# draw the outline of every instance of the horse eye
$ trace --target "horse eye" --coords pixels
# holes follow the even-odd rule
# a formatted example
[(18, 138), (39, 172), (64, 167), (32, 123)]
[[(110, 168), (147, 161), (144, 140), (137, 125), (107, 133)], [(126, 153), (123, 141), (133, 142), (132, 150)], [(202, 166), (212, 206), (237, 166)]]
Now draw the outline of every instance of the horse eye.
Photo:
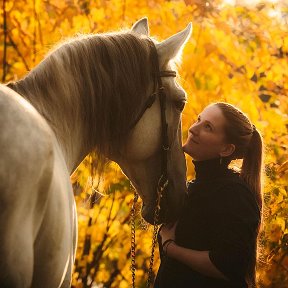
[(175, 101), (175, 103), (176, 109), (180, 111), (181, 112), (182, 112), (185, 106), (185, 102), (183, 101)]

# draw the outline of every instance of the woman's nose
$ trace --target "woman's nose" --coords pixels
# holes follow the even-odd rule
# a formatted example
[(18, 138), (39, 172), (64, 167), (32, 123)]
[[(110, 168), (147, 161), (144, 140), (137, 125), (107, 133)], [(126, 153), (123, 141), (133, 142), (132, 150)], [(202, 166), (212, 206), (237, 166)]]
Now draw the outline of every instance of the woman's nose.
[(189, 133), (191, 133), (192, 135), (196, 135), (200, 132), (199, 131), (197, 123), (194, 123), (189, 129)]

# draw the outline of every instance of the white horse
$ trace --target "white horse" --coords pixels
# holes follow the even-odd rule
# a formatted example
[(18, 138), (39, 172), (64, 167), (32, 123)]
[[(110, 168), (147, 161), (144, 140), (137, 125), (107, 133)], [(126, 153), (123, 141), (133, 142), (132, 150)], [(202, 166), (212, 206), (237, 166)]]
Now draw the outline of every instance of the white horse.
[[(0, 276), (0, 287), (39, 287), (43, 288), (70, 287), (72, 269), (77, 241), (77, 220), (73, 193), (69, 177), (86, 155), (95, 150), (101, 163), (105, 157), (117, 162), (134, 185), (144, 202), (143, 217), (152, 223), (155, 205), (157, 182), (161, 174), (161, 120), (158, 96), (150, 108), (143, 109), (149, 95), (153, 94), (155, 86), (155, 74), (159, 70), (171, 70), (171, 61), (180, 51), (191, 33), (191, 24), (184, 30), (160, 43), (150, 40), (147, 19), (145, 18), (135, 24), (131, 31), (99, 35), (80, 36), (61, 44), (24, 78), (19, 81), (0, 86)], [(175, 218), (180, 209), (186, 192), (185, 183), (185, 162), (181, 145), (181, 114), (186, 98), (185, 93), (169, 73), (162, 80), (167, 94), (165, 115), (168, 127), (169, 150), (167, 156), (167, 171), (169, 182), (168, 188), (165, 192), (166, 213), (162, 215), (161, 221), (167, 221)], [(151, 55), (153, 51), (152, 46), (157, 49), (159, 65), (155, 71)]]

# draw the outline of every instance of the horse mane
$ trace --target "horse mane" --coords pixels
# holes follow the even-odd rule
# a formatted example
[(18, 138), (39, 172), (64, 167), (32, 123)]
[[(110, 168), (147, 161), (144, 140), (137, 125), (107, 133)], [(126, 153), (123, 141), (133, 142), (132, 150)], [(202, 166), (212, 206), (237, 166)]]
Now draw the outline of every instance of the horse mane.
[[(153, 88), (153, 84), (155, 80), (155, 64), (151, 62), (152, 41), (147, 37), (129, 31), (108, 34), (80, 35), (62, 43), (48, 54), (41, 63), (28, 73), (26, 77), (14, 84), (7, 84), (33, 104), (36, 109), (44, 116), (52, 128), (57, 124), (61, 123), (63, 129), (71, 128), (71, 122), (76, 127), (77, 123), (83, 123), (81, 128), (84, 135), (83, 140), (83, 147), (92, 148), (99, 155), (105, 155), (113, 147), (121, 147), (125, 135), (129, 132), (131, 124), (136, 119), (148, 96), (148, 90)], [(53, 117), (46, 111), (51, 111), (55, 111)]]

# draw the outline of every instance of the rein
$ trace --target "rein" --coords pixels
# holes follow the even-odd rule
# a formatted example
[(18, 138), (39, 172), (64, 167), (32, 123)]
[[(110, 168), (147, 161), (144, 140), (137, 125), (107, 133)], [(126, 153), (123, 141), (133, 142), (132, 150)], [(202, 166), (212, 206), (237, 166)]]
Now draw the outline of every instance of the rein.
[[(170, 149), (168, 135), (168, 125), (166, 119), (166, 94), (162, 82), (162, 77), (176, 77), (176, 72), (171, 70), (166, 70), (160, 71), (157, 51), (154, 43), (150, 40), (151, 46), (151, 52), (152, 62), (154, 65), (155, 80), (154, 81), (154, 91), (148, 98), (145, 104), (131, 127), (132, 129), (141, 118), (147, 109), (149, 109), (153, 104), (158, 96), (160, 105), (161, 119), (161, 135), (162, 143), (161, 152), (162, 156), (161, 163), (161, 175), (158, 181), (157, 188), (157, 196), (155, 206), (153, 222), (153, 234), (152, 239), (151, 254), (149, 263), (148, 278), (146, 283), (146, 287), (149, 288), (152, 283), (152, 279), (154, 258), (154, 254), (157, 241), (158, 228), (157, 224), (159, 219), (160, 209), (160, 202), (164, 192), (169, 183), (167, 169), (168, 152)], [(132, 287), (135, 288), (136, 270), (136, 249), (135, 224), (136, 204), (139, 196), (135, 190), (134, 198), (131, 210), (131, 261), (132, 283)]]

